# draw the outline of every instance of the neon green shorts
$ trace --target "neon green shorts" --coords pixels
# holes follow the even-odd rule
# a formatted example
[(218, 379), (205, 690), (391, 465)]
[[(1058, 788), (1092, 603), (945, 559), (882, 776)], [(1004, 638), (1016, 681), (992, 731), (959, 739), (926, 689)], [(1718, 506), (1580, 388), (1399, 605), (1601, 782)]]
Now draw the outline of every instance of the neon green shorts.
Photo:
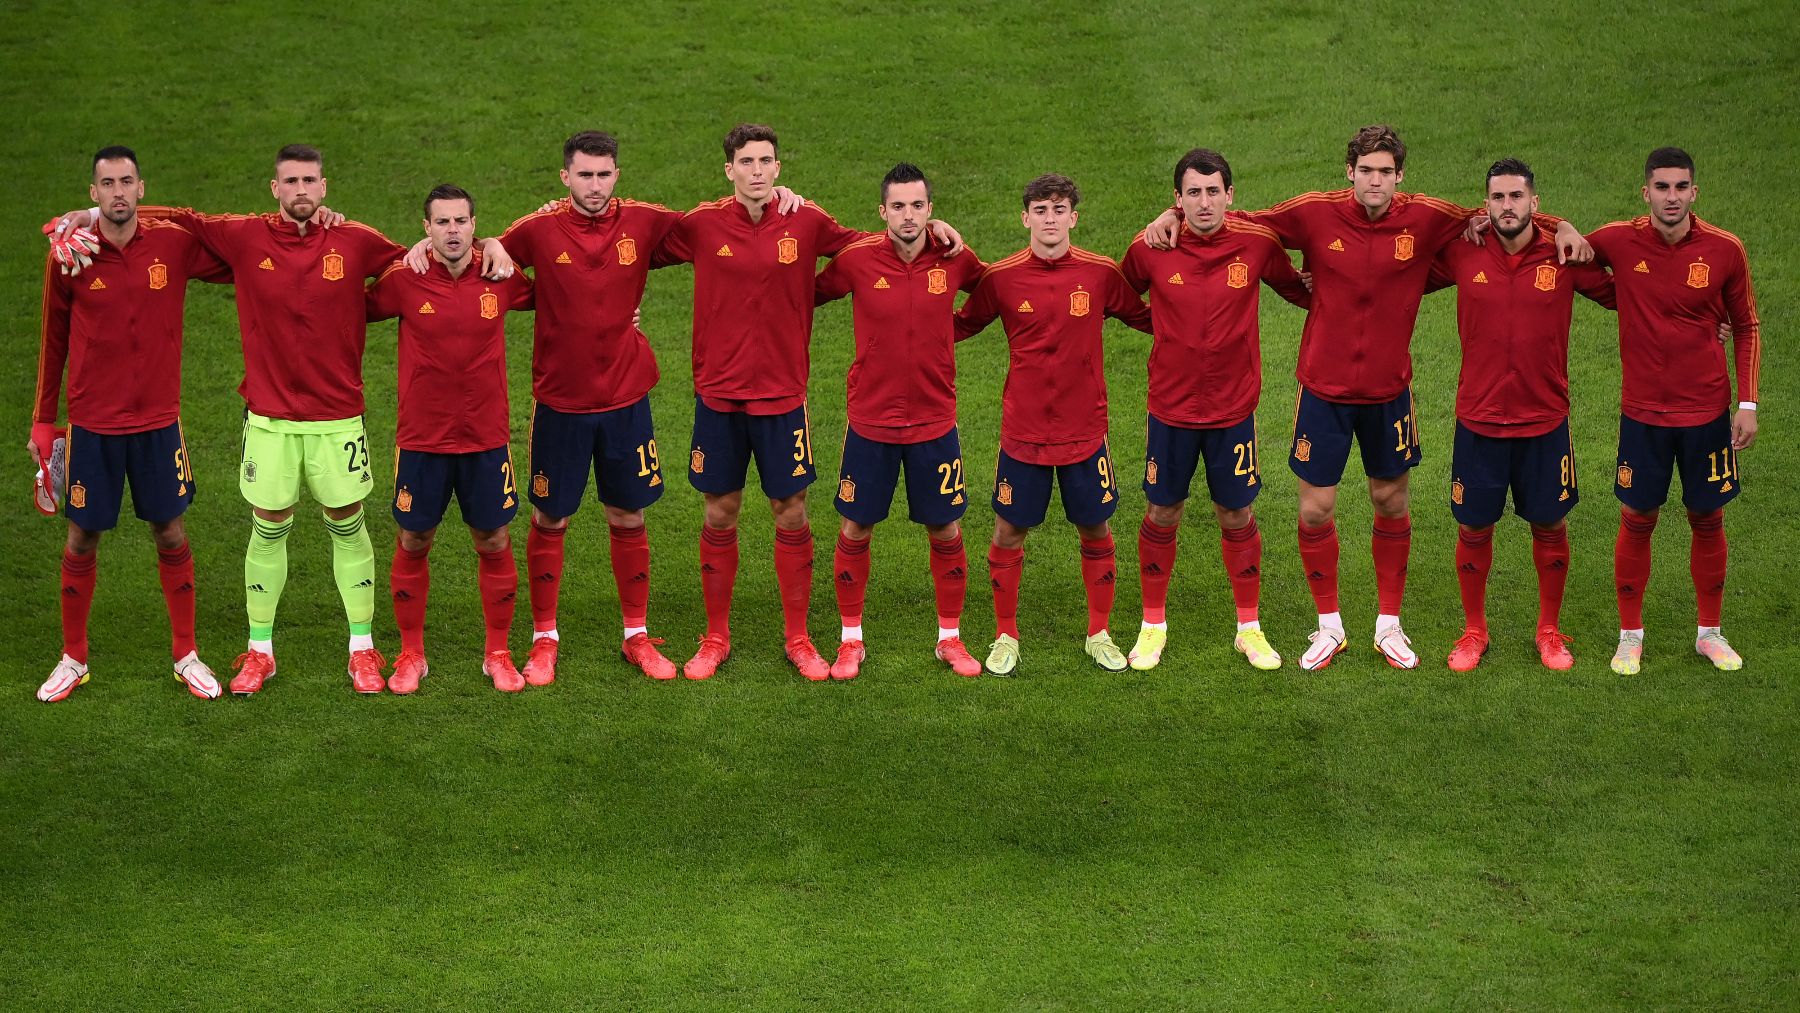
[(297, 504), (302, 481), (322, 508), (341, 508), (364, 500), (373, 488), (363, 419), (299, 422), (266, 418), (248, 412), (244, 428), (240, 491), (252, 506), (267, 510), (284, 510)]

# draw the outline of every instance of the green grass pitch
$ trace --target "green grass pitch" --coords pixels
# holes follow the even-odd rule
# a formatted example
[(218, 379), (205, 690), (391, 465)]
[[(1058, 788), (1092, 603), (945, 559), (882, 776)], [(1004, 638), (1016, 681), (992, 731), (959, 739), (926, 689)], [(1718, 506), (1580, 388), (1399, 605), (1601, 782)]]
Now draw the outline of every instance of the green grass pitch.
[[(1795, 373), (1786, 351), (1799, 308), (1793, 95), (1800, 94), (1800, 30), (1784, 4), (1341, 5), (1309, 0), (1233, 6), (982, 2), (936, 10), (904, 4), (548, 4), (192, 5), (149, 0), (123, 5), (11, 3), (0, 14), (8, 198), (0, 207), (5, 425), (16, 445), (0, 475), (8, 629), (0, 664), (0, 1003), (9, 1008), (318, 1007), (1787, 1008), (1800, 1006), (1795, 607)], [(1537, 169), (1544, 207), (1587, 227), (1636, 214), (1643, 154), (1671, 142), (1696, 154), (1702, 215), (1738, 233), (1750, 250), (1768, 347), (1760, 443), (1743, 458), (1748, 488), (1727, 514), (1732, 558), (1725, 624), (1747, 667), (1722, 675), (1694, 656), (1686, 526), (1673, 508), (1657, 533), (1644, 675), (1612, 676), (1611, 478), (1619, 375), (1613, 318), (1582, 302), (1571, 349), (1581, 487), (1565, 621), (1578, 661), (1566, 675), (1539, 668), (1529, 640), (1536, 601), (1525, 525), (1502, 522), (1491, 597), (1495, 648), (1475, 675), (1451, 675), (1441, 661), (1460, 625), (1446, 488), (1457, 359), (1450, 295), (1428, 299), (1414, 342), (1424, 464), (1417, 472), (1407, 626), (1424, 660), (1416, 673), (1391, 672), (1373, 653), (1367, 504), (1353, 465), (1342, 503), (1345, 606), (1354, 648), (1323, 674), (1294, 668), (1313, 615), (1296, 560), (1294, 479), (1282, 464), (1301, 314), (1265, 296), (1265, 626), (1289, 665), (1259, 674), (1230, 651), (1230, 600), (1208, 511), (1185, 524), (1165, 665), (1151, 674), (1102, 674), (1083, 657), (1076, 538), (1059, 519), (1031, 537), (1024, 574), (1022, 677), (961, 681), (934, 663), (925, 538), (899, 519), (876, 535), (865, 675), (852, 685), (804, 685), (781, 658), (767, 510), (745, 509), (734, 657), (712, 683), (652, 684), (623, 666), (601, 514), (590, 502), (570, 535), (560, 681), (507, 699), (481, 679), (473, 554), (452, 526), (434, 552), (430, 680), (417, 698), (355, 698), (343, 673), (343, 623), (317, 509), (302, 505), (276, 637), (282, 672), (259, 698), (199, 703), (172, 684), (150, 540), (132, 519), (104, 540), (92, 627), (94, 681), (56, 708), (32, 699), (57, 654), (55, 566), (64, 526), (32, 512), (24, 441), (36, 359), (43, 219), (87, 202), (88, 155), (108, 142), (136, 146), (153, 201), (262, 212), (273, 151), (290, 140), (323, 147), (332, 206), (409, 242), (423, 192), (446, 179), (474, 191), (486, 235), (558, 193), (559, 142), (576, 128), (605, 127), (623, 140), (621, 194), (683, 208), (726, 193), (719, 138), (741, 119), (778, 127), (787, 182), (852, 225), (876, 229), (877, 180), (898, 159), (934, 175), (938, 210), (990, 261), (1025, 245), (1016, 196), (1031, 175), (1060, 170), (1083, 185), (1079, 245), (1115, 256), (1170, 197), (1169, 168), (1197, 143), (1228, 154), (1245, 209), (1341, 184), (1343, 142), (1362, 123), (1392, 121), (1412, 148), (1404, 188), (1475, 203), (1489, 162), (1518, 154)], [(229, 292), (197, 285), (189, 300), (184, 420), (201, 493), (188, 518), (199, 573), (201, 651), (223, 671), (244, 640), (239, 575), (250, 515), (235, 491), (240, 354)], [(665, 373), (653, 402), (673, 482), (651, 514), (653, 628), (681, 659), (703, 626), (696, 569), (700, 498), (677, 476), (691, 418), (687, 269), (655, 273), (643, 315)], [(979, 652), (993, 631), (982, 575), (1005, 346), (997, 327), (961, 349), (961, 421), (973, 497), (967, 638)], [(847, 305), (818, 314), (810, 401), (822, 475), (835, 474), (850, 343)], [(1147, 337), (1108, 325), (1113, 445), (1123, 476), (1141, 468)], [(366, 368), (371, 444), (390, 443), (395, 385), (392, 323), (371, 328)], [(1113, 626), (1127, 645), (1136, 625), (1135, 535), (1143, 501), (1132, 479), (1116, 520), (1122, 586)], [(527, 414), (530, 321), (518, 317), (511, 351), (515, 436)], [(383, 575), (394, 535), (384, 480), (367, 503)], [(811, 621), (822, 647), (835, 644), (835, 607), (821, 575)], [(822, 559), (837, 524), (825, 481), (810, 505)], [(398, 648), (385, 596), (377, 596), (377, 643)]]

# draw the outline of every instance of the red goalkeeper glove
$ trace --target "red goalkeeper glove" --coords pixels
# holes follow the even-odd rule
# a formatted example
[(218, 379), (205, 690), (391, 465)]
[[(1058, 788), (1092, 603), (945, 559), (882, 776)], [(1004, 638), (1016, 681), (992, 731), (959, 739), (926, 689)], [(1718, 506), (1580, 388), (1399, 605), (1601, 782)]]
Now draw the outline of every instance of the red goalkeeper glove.
[(65, 275), (74, 275), (92, 264), (94, 255), (100, 250), (98, 236), (88, 228), (80, 226), (65, 227), (63, 219), (57, 219), (45, 224), (43, 231), (49, 238), (52, 255)]

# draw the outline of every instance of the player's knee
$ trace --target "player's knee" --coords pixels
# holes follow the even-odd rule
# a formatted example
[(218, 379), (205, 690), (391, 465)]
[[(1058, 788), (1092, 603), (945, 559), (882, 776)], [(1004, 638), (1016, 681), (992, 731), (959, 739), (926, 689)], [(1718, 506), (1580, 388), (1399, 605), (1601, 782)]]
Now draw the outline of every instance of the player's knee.
[(1621, 506), (1621, 513), (1624, 519), (1652, 524), (1656, 522), (1660, 513), (1659, 509), (1644, 511), (1635, 510), (1629, 507)]
[(1370, 484), (1370, 496), (1372, 506), (1376, 514), (1394, 519), (1403, 516), (1408, 512), (1409, 502), (1408, 487), (1405, 476), (1391, 479), (1371, 479)]
[(942, 541), (952, 539), (960, 536), (960, 524), (956, 520), (944, 525), (925, 525), (926, 533), (930, 539)]
[(1534, 533), (1547, 534), (1561, 531), (1566, 528), (1566, 519), (1560, 518), (1553, 522), (1545, 524), (1532, 522), (1529, 526)]
[[(610, 506), (605, 506), (604, 511), (607, 522), (611, 527), (632, 529), (644, 527), (645, 523), (645, 516), (643, 510), (627, 510)], [(567, 518), (561, 520), (560, 524), (566, 526)]]
[(1003, 518), (996, 517), (993, 544), (1002, 549), (1016, 549), (1023, 546), (1026, 536), (1030, 529), (1015, 525)]
[(402, 549), (410, 553), (418, 553), (428, 551), (434, 542), (435, 529), (428, 530), (421, 532), (416, 532), (401, 528), (398, 534), (398, 542)]
[(1219, 524), (1222, 530), (1236, 530), (1247, 526), (1253, 522), (1254, 517), (1252, 508), (1248, 506), (1234, 509), (1221, 507), (1215, 504), (1214, 509)]
[(840, 530), (841, 534), (847, 538), (858, 541), (866, 540), (871, 537), (874, 529), (874, 525), (864, 525), (852, 520), (845, 518), (842, 523)]
[[(1475, 538), (1490, 536), (1495, 526), (1491, 524), (1477, 526), (1464, 524), (1458, 524), (1459, 535)], [(1537, 525), (1532, 525), (1534, 530), (1542, 529)]]
[(508, 528), (503, 528), (485, 530), (471, 528), (472, 539), (476, 550), (482, 553), (490, 553), (508, 550), (511, 546)]
[(348, 505), (339, 507), (326, 507), (322, 508), (325, 516), (330, 520), (339, 521), (347, 520), (362, 512), (362, 503), (353, 503)]
[(781, 499), (770, 499), (771, 507), (776, 527), (789, 530), (795, 530), (806, 526), (807, 520), (805, 494), (804, 490), (789, 497)]
[(96, 551), (101, 538), (101, 533), (83, 528), (71, 522), (68, 527), (68, 532), (65, 544), (67, 551), (78, 556), (90, 555)]
[(290, 507), (277, 510), (271, 510), (258, 507), (253, 507), (254, 516), (266, 522), (273, 524), (284, 523), (293, 517), (296, 508)]
[[(569, 517), (552, 517), (533, 506), (531, 516), (531, 522), (534, 527), (550, 531), (564, 530), (569, 525)], [(609, 523), (612, 517), (611, 508), (607, 508)]]
[(1146, 510), (1146, 517), (1152, 525), (1159, 527), (1173, 527), (1179, 524), (1184, 513), (1185, 501), (1170, 505), (1164, 505), (1153, 503), (1148, 504)]
[(184, 523), (178, 518), (169, 522), (160, 524), (154, 523), (149, 526), (154, 544), (159, 550), (168, 551), (178, 549), (187, 542)]
[(703, 520), (706, 526), (719, 529), (736, 527), (741, 507), (742, 491), (720, 495), (706, 495)]
[(1078, 535), (1085, 540), (1098, 540), (1111, 537), (1110, 522), (1103, 521), (1095, 525), (1077, 525)]

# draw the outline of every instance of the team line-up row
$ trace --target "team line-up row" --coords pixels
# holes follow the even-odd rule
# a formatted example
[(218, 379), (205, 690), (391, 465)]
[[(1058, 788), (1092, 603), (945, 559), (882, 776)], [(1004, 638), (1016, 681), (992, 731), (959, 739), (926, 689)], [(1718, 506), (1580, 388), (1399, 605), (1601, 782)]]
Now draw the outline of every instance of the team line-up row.
[[(908, 513), (927, 533), (939, 630), (935, 655), (959, 675), (1010, 675), (1021, 662), (1017, 610), (1026, 534), (1045, 520), (1053, 486), (1079, 536), (1089, 655), (1104, 670), (1154, 669), (1167, 645), (1166, 603), (1184, 505), (1204, 473), (1237, 614), (1234, 647), (1259, 669), (1282, 664), (1258, 623), (1262, 544), (1252, 505), (1261, 488), (1254, 414), (1260, 393), (1259, 286), (1306, 310), (1297, 369), (1301, 390), (1287, 463), (1299, 479), (1299, 556), (1320, 618), (1298, 665), (1325, 668), (1348, 642), (1338, 603), (1336, 496), (1352, 447), (1359, 449), (1374, 513), (1375, 649), (1398, 669), (1419, 664), (1399, 621), (1411, 540), (1408, 475), (1421, 459), (1410, 394), (1412, 329), (1424, 294), (1454, 285), (1462, 349), (1450, 494), (1466, 628), (1447, 657), (1452, 670), (1474, 669), (1489, 646), (1484, 604), (1493, 530), (1510, 496), (1532, 533), (1541, 607), (1534, 641), (1546, 667), (1574, 664), (1558, 619), (1570, 553), (1564, 518), (1578, 500), (1568, 422), (1567, 344), (1575, 292), (1618, 312), (1624, 378), (1615, 492), (1622, 506), (1614, 563), (1621, 629), (1613, 670), (1638, 672), (1651, 533), (1676, 471), (1692, 528), (1698, 652), (1722, 670), (1742, 665), (1718, 628), (1727, 556), (1721, 509), (1742, 489), (1736, 455), (1755, 441), (1760, 338), (1746, 254), (1735, 236), (1694, 216), (1694, 162), (1680, 149), (1656, 148), (1644, 164), (1645, 216), (1582, 232), (1539, 211), (1531, 168), (1509, 157), (1488, 168), (1481, 209), (1401, 191), (1407, 149), (1390, 126), (1363, 127), (1349, 140), (1343, 190), (1304, 194), (1260, 212), (1236, 211), (1231, 166), (1215, 150), (1190, 150), (1173, 168), (1173, 202), (1117, 260), (1072, 245), (1081, 191), (1067, 176), (1040, 175), (1022, 190), (1025, 249), (985, 264), (932, 211), (932, 182), (902, 162), (880, 181), (882, 232), (852, 230), (781, 186), (776, 132), (743, 123), (723, 140), (730, 195), (684, 213), (618, 196), (618, 142), (605, 132), (578, 132), (563, 145), (565, 197), (480, 240), (472, 195), (446, 183), (424, 199), (424, 239), (411, 250), (326, 208), (322, 154), (301, 144), (277, 152), (271, 213), (241, 216), (146, 205), (136, 153), (118, 146), (94, 154), (91, 209), (52, 221), (32, 453), (40, 463), (39, 506), (69, 517), (61, 585), (64, 650), (38, 698), (61, 701), (87, 680), (87, 626), (101, 533), (115, 526), (126, 486), (157, 544), (177, 679), (198, 697), (222, 694), (194, 646), (193, 565), (181, 519), (194, 487), (178, 416), (186, 281), (233, 283), (243, 343), (246, 414), (239, 488), (255, 514), (243, 572), (250, 640), (229, 687), (256, 694), (276, 671), (272, 628), (287, 574), (286, 539), (303, 485), (322, 506), (350, 631), (348, 675), (359, 693), (414, 693), (428, 670), (424, 640), (430, 546), (453, 496), (475, 541), (486, 638), (483, 672), (504, 692), (554, 681), (564, 537), (592, 478), (608, 524), (626, 661), (654, 679), (708, 679), (729, 656), (739, 513), (752, 459), (772, 511), (786, 655), (807, 680), (854, 679), (867, 655), (861, 624), (871, 536), (904, 480)], [(652, 268), (692, 264), (695, 415), (685, 470), (705, 501), (699, 565), (708, 628), (679, 672), (649, 633), (647, 511), (665, 482), (648, 400), (658, 367), (635, 318)], [(831, 566), (843, 630), (829, 663), (807, 631), (814, 547), (804, 501), (816, 475), (805, 403), (814, 305), (850, 296), (856, 352), (847, 380), (849, 422), (834, 499), (842, 519)], [(997, 632), (983, 664), (959, 633), (968, 571), (960, 524), (968, 499), (956, 426), (954, 345), (1000, 320), (1009, 348), (987, 558)], [(1122, 494), (1109, 451), (1101, 324), (1109, 316), (1153, 336), (1138, 556), (1144, 615), (1134, 647), (1123, 653), (1108, 633), (1116, 580), (1111, 517)], [(375, 558), (360, 504), (373, 486), (363, 421), (362, 354), (368, 322), (398, 317), (397, 538), (388, 579), (401, 646), (391, 672), (373, 642)], [(503, 319), (535, 310), (529, 468), (517, 475), (510, 453)], [(523, 492), (532, 505), (525, 557), (534, 636), (522, 671), (507, 646), (518, 580), (508, 529)], [(1734, 412), (1722, 329), (1728, 328), (1740, 403)], [(67, 365), (67, 428), (56, 426)]]

